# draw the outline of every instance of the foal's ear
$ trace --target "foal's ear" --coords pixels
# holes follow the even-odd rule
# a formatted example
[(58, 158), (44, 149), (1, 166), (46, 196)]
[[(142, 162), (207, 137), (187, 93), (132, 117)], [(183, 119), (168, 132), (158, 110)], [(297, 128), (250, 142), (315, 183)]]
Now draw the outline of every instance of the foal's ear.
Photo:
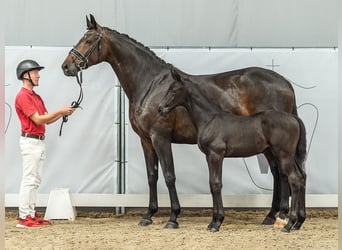
[(98, 25), (93, 15), (91, 13), (90, 16), (90, 21), (89, 19), (86, 15), (87, 27), (88, 30), (94, 29), (97, 29), (98, 27)]
[(171, 68), (171, 74), (174, 79), (181, 82), (181, 78), (179, 74), (175, 68)]

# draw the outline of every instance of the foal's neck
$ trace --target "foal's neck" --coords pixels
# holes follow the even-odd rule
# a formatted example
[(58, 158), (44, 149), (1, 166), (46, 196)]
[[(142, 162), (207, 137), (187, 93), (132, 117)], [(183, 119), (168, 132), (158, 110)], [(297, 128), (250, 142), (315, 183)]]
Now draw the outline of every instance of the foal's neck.
[(222, 114), (223, 112), (214, 102), (214, 101), (207, 97), (197, 85), (189, 82), (185, 83), (186, 90), (188, 93), (188, 97), (185, 103), (185, 106), (189, 112), (192, 120), (198, 129), (199, 128), (205, 125), (212, 120), (218, 115)]

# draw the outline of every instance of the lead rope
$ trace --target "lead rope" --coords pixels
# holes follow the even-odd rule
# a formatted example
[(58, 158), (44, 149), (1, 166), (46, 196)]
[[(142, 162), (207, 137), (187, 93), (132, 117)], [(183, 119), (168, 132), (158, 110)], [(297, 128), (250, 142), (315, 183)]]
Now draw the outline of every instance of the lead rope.
[[(80, 88), (80, 92), (77, 101), (73, 101), (71, 104), (71, 107), (74, 108), (83, 108), (80, 105), (83, 99), (82, 79), (82, 71), (80, 71), (80, 75), (79, 77), (77, 73), (76, 76), (77, 82)], [(62, 121), (60, 128), (59, 135), (60, 137), (62, 133), (63, 124), (64, 125), (68, 120), (68, 115), (64, 115)]]

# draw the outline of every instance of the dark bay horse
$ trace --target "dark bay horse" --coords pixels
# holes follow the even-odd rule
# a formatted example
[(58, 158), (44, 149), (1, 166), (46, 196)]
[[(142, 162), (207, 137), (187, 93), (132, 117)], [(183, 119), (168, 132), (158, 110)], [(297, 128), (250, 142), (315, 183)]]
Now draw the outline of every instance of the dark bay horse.
[(197, 130), (197, 142), (200, 149), (206, 156), (209, 172), (209, 177), (210, 189), (213, 201), (213, 214), (211, 223), (207, 226), (210, 231), (218, 231), (224, 219), (224, 211), (222, 199), (222, 169), (223, 159), (227, 157), (248, 157), (263, 152), (267, 149), (271, 150), (274, 157), (278, 162), (280, 177), (285, 179), (290, 185), (292, 196), (289, 220), (283, 231), (288, 232), (294, 227), (299, 230), (306, 217), (305, 206), (305, 197), (306, 175), (304, 168), (304, 163), (306, 156), (306, 133), (304, 124), (297, 116), (281, 111), (270, 110), (261, 112), (248, 116), (238, 116), (228, 112), (224, 111), (215, 104), (211, 102), (198, 85), (193, 83), (189, 80), (181, 79), (175, 70), (172, 71), (175, 78), (175, 82), (171, 84), (158, 109), (161, 115), (166, 115), (176, 107), (180, 105), (186, 108)]
[[(171, 148), (171, 143), (188, 144), (196, 144), (197, 132), (186, 110), (180, 106), (164, 117), (158, 113), (158, 106), (169, 86), (174, 80), (170, 73), (171, 66), (157, 56), (148, 48), (126, 35), (99, 25), (91, 14), (89, 20), (87, 16), (87, 31), (74, 48), (70, 51), (62, 65), (65, 76), (77, 76), (79, 71), (102, 62), (106, 62), (110, 64), (115, 72), (129, 100), (129, 117), (132, 128), (139, 135), (144, 154), (147, 171), (149, 190), (149, 207), (139, 224), (144, 226), (152, 223), (152, 216), (158, 211), (157, 191), (158, 169), (158, 160), (161, 166), (170, 197), (171, 209), (171, 215), (165, 227), (178, 228), (177, 218), (180, 212), (180, 206), (176, 190), (173, 158)], [(248, 115), (268, 109), (279, 110), (290, 113), (297, 114), (294, 92), (289, 82), (282, 76), (272, 71), (261, 68), (254, 67), (209, 75), (190, 75), (180, 71), (180, 74), (189, 78), (198, 83), (211, 101), (217, 104), (222, 110), (226, 110), (238, 115)], [(274, 181), (272, 207), (263, 224), (274, 224), (276, 213), (280, 212), (278, 216), (284, 219), (289, 210), (289, 189), (288, 184), (281, 181), (276, 162), (270, 151), (266, 150), (264, 153), (269, 162)]]

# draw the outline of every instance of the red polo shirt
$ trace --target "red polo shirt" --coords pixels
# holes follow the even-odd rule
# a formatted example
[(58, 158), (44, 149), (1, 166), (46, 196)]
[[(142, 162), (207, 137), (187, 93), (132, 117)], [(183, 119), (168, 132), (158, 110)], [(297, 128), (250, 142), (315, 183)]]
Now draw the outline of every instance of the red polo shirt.
[(21, 88), (16, 97), (15, 102), (15, 106), (17, 114), (21, 124), (21, 128), (22, 132), (37, 135), (45, 135), (45, 124), (40, 125), (36, 125), (29, 117), (36, 112), (40, 115), (46, 114), (47, 110), (43, 101), (41, 97), (35, 93), (35, 92), (25, 88)]

